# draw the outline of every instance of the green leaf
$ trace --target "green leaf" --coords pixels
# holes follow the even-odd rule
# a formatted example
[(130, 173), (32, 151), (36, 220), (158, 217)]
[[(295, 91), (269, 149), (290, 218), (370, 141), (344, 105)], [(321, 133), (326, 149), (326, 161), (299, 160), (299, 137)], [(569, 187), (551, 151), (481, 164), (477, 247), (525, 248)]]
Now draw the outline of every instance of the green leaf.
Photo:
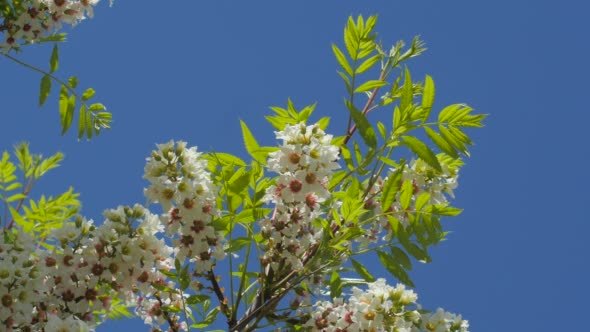
[(352, 262), (353, 267), (359, 276), (363, 278), (365, 281), (369, 282), (373, 282), (376, 280), (372, 274), (360, 263), (357, 261), (353, 259), (351, 259), (351, 264)]
[(404, 251), (397, 247), (394, 246), (390, 248), (394, 259), (398, 262), (399, 262), (401, 266), (408, 270), (412, 269), (412, 265), (410, 259)]
[(72, 89), (76, 89), (76, 88), (78, 84), (78, 78), (76, 76), (72, 76), (68, 78), (68, 83)]
[(454, 104), (444, 108), (439, 115), (439, 123), (447, 123), (450, 125), (461, 127), (483, 127), (482, 121), (487, 115), (481, 114), (474, 115), (470, 113), (474, 110), (472, 108), (466, 105), (462, 104)]
[(244, 121), (240, 120), (240, 123), (242, 131), (243, 141), (246, 149), (249, 154), (262, 164), (266, 164), (266, 160), (259, 157), (258, 158), (254, 156), (254, 154), (259, 148), (258, 142), (256, 140), (248, 127)]
[(414, 287), (414, 285), (406, 271), (404, 270), (400, 264), (396, 262), (393, 258), (382, 251), (377, 251), (379, 259), (386, 269), (395, 277), (402, 283), (410, 287)]
[(416, 202), (415, 207), (418, 212), (422, 210), (429, 202), (431, 197), (429, 193), (427, 192), (421, 192), (416, 199)]
[(83, 101), (86, 101), (92, 98), (95, 94), (95, 90), (92, 88), (88, 88), (83, 92), (82, 97), (81, 97)]
[(32, 223), (26, 221), (20, 214), (16, 209), (9, 205), (8, 207), (12, 218), (19, 226), (21, 226), (24, 232), (29, 233), (32, 231), (33, 225)]
[(56, 43), (53, 48), (50, 60), (50, 72), (52, 73), (56, 71), (58, 69), (59, 65), (59, 56), (58, 47)]
[(400, 104), (400, 108), (403, 110), (407, 109), (408, 107), (412, 105), (413, 97), (413, 85), (410, 72), (408, 68), (406, 68), (405, 71), (404, 86), (403, 84)]
[(378, 130), (382, 138), (385, 140), (387, 139), (387, 129), (383, 123), (379, 121), (377, 123)]
[(79, 113), (78, 132), (78, 139), (81, 139), (84, 135), (86, 129), (87, 119), (90, 115), (89, 115), (85, 104), (83, 104), (80, 109)]
[(342, 280), (341, 280), (338, 272), (334, 270), (331, 274), (329, 287), (330, 285), (330, 294), (332, 298), (337, 298), (338, 296), (339, 298), (342, 293)]
[(210, 298), (209, 296), (205, 295), (195, 294), (197, 295), (191, 295), (187, 298), (186, 302), (190, 305), (194, 305), (200, 303), (201, 303)]
[(76, 97), (73, 95), (70, 96), (66, 87), (62, 85), (60, 93), (59, 106), (59, 110), (62, 129), (62, 135), (65, 134), (71, 125), (75, 109)]
[(411, 181), (410, 179), (403, 182), (401, 191), (400, 196), (400, 201), (401, 207), (405, 210), (407, 210), (411, 202), (413, 195), (414, 188), (413, 186), (412, 179)]
[(427, 121), (431, 110), (434, 103), (435, 93), (435, 87), (434, 82), (431, 76), (426, 75), (423, 91), (422, 98), (422, 108), (424, 109), (425, 113), (423, 117), (423, 122)]
[(252, 152), (251, 155), (256, 161), (263, 165), (265, 165), (268, 158), (268, 155), (273, 152), (277, 151), (280, 149), (278, 147), (264, 146), (265, 147), (260, 147)]
[(366, 82), (357, 87), (354, 92), (357, 93), (368, 91), (377, 88), (384, 86), (388, 84), (386, 81), (376, 80), (370, 80)]
[(25, 199), (27, 196), (21, 193), (17, 193), (17, 194), (12, 195), (7, 198), (6, 201), (6, 202), (11, 203), (20, 200)]
[(228, 247), (225, 251), (229, 253), (235, 252), (240, 250), (251, 243), (252, 239), (251, 238), (243, 237), (238, 237), (240, 238), (231, 239), (233, 240), (229, 241)]
[(337, 45), (333, 44), (332, 45), (332, 49), (335, 56), (337, 60), (341, 67), (345, 70), (348, 75), (352, 76), (353, 74), (353, 70), (347, 60), (345, 55), (343, 53), (338, 47)]
[(42, 37), (39, 40), (40, 44), (42, 42), (65, 42), (67, 34), (65, 33), (56, 33), (58, 34), (53, 34), (48, 36)]
[(250, 173), (244, 168), (239, 168), (232, 176), (228, 181), (228, 187), (230, 191), (238, 195), (247, 189), (250, 181)]
[(377, 146), (377, 138), (373, 128), (367, 118), (359, 111), (355, 109), (351, 104), (348, 108), (360, 134), (367, 146), (374, 148)]
[(439, 125), (439, 130), (442, 137), (452, 146), (456, 149), (467, 155), (468, 151), (465, 144), (455, 137), (451, 132), (451, 131), (442, 125)]
[(318, 127), (323, 130), (326, 130), (329, 125), (330, 121), (330, 117), (326, 116), (327, 117), (323, 117), (319, 120), (317, 122)]
[(4, 187), (4, 191), (8, 192), (11, 191), (18, 189), (22, 187), (22, 184), (18, 182), (15, 182), (9, 185), (5, 188)]
[(89, 111), (93, 112), (102, 111), (106, 110), (106, 106), (101, 103), (92, 103), (88, 108)]
[(437, 204), (437, 205), (432, 206), (432, 213), (437, 215), (446, 216), (456, 216), (460, 214), (463, 210), (455, 207)]
[(209, 161), (219, 162), (222, 166), (231, 166), (246, 167), (247, 165), (243, 160), (231, 154), (227, 153), (215, 152), (214, 152), (207, 154), (203, 157)]
[(395, 199), (396, 195), (399, 190), (402, 176), (402, 170), (400, 169), (390, 174), (383, 186), (381, 199), (382, 205), (382, 211), (388, 211), (393, 203)]
[(428, 127), (424, 127), (424, 129), (427, 135), (442, 151), (446, 153), (450, 156), (454, 158), (458, 158), (458, 154), (454, 147), (442, 137), (438, 134), (432, 129)]
[(382, 56), (379, 54), (365, 60), (355, 71), (356, 74), (360, 74), (363, 73), (373, 67), (380, 60)]
[(48, 75), (44, 75), (41, 80), (40, 87), (39, 101), (39, 105), (42, 106), (45, 102), (50, 93), (51, 87), (51, 82), (52, 84), (51, 77)]
[(415, 244), (411, 242), (405, 241), (401, 241), (401, 243), (404, 248), (410, 254), (419, 261), (425, 263), (429, 262), (432, 260), (431, 259), (426, 251), (419, 247)]
[(348, 19), (347, 24), (344, 31), (344, 39), (345, 45), (350, 57), (353, 59), (357, 59), (357, 55), (359, 44), (359, 37), (356, 30), (356, 26), (354, 21), (351, 15)]
[(416, 138), (411, 136), (403, 136), (402, 139), (405, 145), (407, 146), (421, 159), (436, 170), (442, 173), (442, 168), (435, 154), (428, 147), (428, 146)]
[(47, 158), (42, 160), (35, 172), (35, 177), (38, 178), (42, 176), (47, 172), (50, 170), (60, 166), (60, 162), (63, 160), (64, 156), (62, 153), (59, 152)]

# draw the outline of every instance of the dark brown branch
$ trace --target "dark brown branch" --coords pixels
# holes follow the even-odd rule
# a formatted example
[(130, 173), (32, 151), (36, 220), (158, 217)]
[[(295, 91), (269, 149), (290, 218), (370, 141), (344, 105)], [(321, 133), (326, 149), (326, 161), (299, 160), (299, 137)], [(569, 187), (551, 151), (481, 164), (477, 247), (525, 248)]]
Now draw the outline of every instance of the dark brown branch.
[(163, 314), (170, 327), (170, 328), (173, 332), (177, 332), (179, 331), (178, 324), (174, 322), (167, 311), (162, 308), (163, 307), (163, 303), (160, 297), (156, 295), (154, 295), (155, 297), (158, 301)]
[(212, 269), (207, 273), (207, 279), (211, 282), (213, 289), (214, 292), (219, 300), (221, 312), (228, 318), (228, 324), (232, 325), (230, 312), (227, 303), (228, 302), (224, 295), (222, 290), (218, 283), (215, 275)]

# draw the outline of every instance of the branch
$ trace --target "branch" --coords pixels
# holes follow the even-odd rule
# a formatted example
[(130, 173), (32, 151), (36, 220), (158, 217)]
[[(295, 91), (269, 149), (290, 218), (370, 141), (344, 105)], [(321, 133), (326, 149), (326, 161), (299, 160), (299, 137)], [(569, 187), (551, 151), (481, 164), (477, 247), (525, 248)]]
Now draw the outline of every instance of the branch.
[(69, 86), (69, 84), (63, 81), (59, 78), (55, 76), (51, 73), (45, 71), (39, 68), (24, 62), (8, 54), (2, 54), (2, 55), (11, 60), (27, 68), (47, 76), (51, 78), (53, 80), (62, 85), (73, 95), (79, 100), (81, 100), (76, 91)]
[[(178, 332), (179, 330), (177, 325), (172, 319), (166, 310), (162, 310), (162, 312), (165, 318), (169, 325), (171, 330), (174, 332)], [(154, 296), (158, 301), (160, 305), (160, 308), (162, 308), (163, 304), (161, 299), (158, 295), (154, 295)]]
[[(370, 97), (367, 101), (364, 107), (363, 106), (362, 114), (365, 115), (372, 109), (371, 107), (381, 87), (377, 87), (373, 89)], [(380, 73), (379, 80), (381, 81), (385, 80), (389, 72), (389, 59)], [(356, 123), (348, 129), (346, 137), (343, 144), (346, 145), (348, 141), (349, 141), (356, 130)]]
[(231, 316), (230, 316), (227, 304), (227, 300), (224, 295), (223, 292), (216, 279), (216, 277), (212, 269), (207, 273), (207, 279), (211, 282), (214, 292), (216, 295), (220, 303), (220, 306), (221, 310), (228, 319), (228, 324), (232, 325), (231, 324)]
[[(32, 189), (34, 181), (32, 177), (25, 187), (22, 193), (23, 195), (28, 196), (28, 195)], [(20, 199), (15, 210), (18, 214), (23, 204), (26, 197), (21, 199)], [(13, 227), (15, 219), (16, 218), (12, 217), (11, 220), (6, 228), (10, 229)]]

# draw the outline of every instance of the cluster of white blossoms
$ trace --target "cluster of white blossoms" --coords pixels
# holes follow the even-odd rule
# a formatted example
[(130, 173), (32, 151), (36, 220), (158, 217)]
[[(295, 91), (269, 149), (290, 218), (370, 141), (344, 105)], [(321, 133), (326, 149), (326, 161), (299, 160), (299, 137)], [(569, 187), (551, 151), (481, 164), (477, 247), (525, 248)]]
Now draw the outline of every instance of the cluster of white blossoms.
[[(79, 230), (90, 227), (64, 227), (53, 234), (64, 249), (57, 254), (49, 255), (45, 258), (46, 272), (48, 276), (47, 284), (49, 288), (44, 305), (46, 312), (70, 313), (85, 321), (91, 326), (94, 322), (93, 312), (99, 310), (108, 311), (111, 303), (115, 297), (129, 304), (136, 303), (138, 299), (154, 294), (153, 284), (162, 284), (165, 277), (160, 271), (172, 269), (171, 249), (157, 236), (163, 231), (158, 217), (139, 205), (132, 207), (123, 207), (105, 211), (105, 220), (103, 224), (86, 233)], [(69, 318), (62, 315), (62, 319)]]
[(47, 322), (44, 327), (45, 332), (80, 332), (84, 332), (91, 331), (87, 324), (73, 316), (70, 316), (64, 319), (60, 318), (59, 316), (54, 314), (50, 314), (47, 319)]
[(333, 171), (338, 168), (339, 151), (337, 147), (331, 144), (332, 136), (326, 134), (317, 124), (308, 126), (302, 123), (294, 125), (287, 125), (283, 131), (276, 132), (276, 137), (283, 141), (279, 150), (270, 154), (268, 161), (268, 170), (279, 174), (276, 184), (270, 187), (267, 192), (266, 200), (275, 204), (275, 210), (271, 218), (262, 220), (261, 225), (262, 234), (267, 240), (266, 251), (262, 260), (265, 265), (270, 264), (275, 271), (281, 266), (299, 269), (303, 267), (302, 255), (312, 244), (316, 243), (320, 234), (320, 230), (313, 227), (310, 221), (321, 215), (320, 204), (330, 197), (327, 184)]
[(34, 245), (32, 240), (23, 232), (5, 230), (0, 242), (0, 295), (1, 301), (0, 314), (1, 330), (34, 331), (88, 331), (96, 326), (95, 311), (108, 312), (113, 299), (134, 305), (140, 299), (154, 295), (155, 285), (164, 283), (165, 277), (160, 271), (172, 269), (172, 249), (156, 236), (163, 230), (159, 218), (138, 205), (133, 207), (122, 207), (105, 212), (106, 221), (97, 228), (90, 221), (80, 220), (69, 222), (49, 235), (47, 241), (53, 245), (53, 250)]
[(24, 10), (17, 15), (15, 19), (11, 19), (5, 18), (4, 22), (0, 25), (0, 30), (4, 35), (2, 40), (0, 40), (0, 52), (6, 53), (12, 49), (18, 48), (21, 43), (31, 43), (36, 41), (48, 34), (61, 29), (63, 24), (75, 25), (79, 22), (87, 17), (93, 18), (94, 7), (100, 0), (26, 0), (21, 2)]
[[(182, 315), (176, 315), (170, 312), (170, 308), (184, 308), (186, 299), (182, 297), (179, 293), (174, 291), (165, 293), (159, 292), (157, 296), (140, 297), (136, 303), (136, 314), (144, 319), (144, 323), (152, 327), (151, 331), (162, 331), (161, 326), (167, 325), (171, 330), (180, 331), (188, 331), (188, 326), (187, 322), (181, 320)], [(171, 289), (174, 289), (174, 282), (169, 282), (166, 286)]]
[(406, 289), (404, 285), (399, 284), (395, 287), (387, 285), (384, 278), (376, 281), (368, 284), (368, 290), (363, 290), (354, 286), (351, 295), (347, 301), (337, 297), (333, 302), (327, 301), (320, 301), (315, 304), (311, 316), (305, 325), (307, 329), (312, 331), (333, 332), (383, 331), (408, 332), (468, 332), (469, 323), (458, 316), (439, 309), (434, 314), (422, 312), (417, 304), (417, 295), (412, 291)]
[(211, 270), (216, 260), (224, 258), (225, 254), (223, 248), (223, 235), (213, 227), (212, 220), (216, 213), (216, 202), (217, 190), (211, 181), (210, 174), (206, 169), (206, 161), (201, 158), (195, 147), (187, 148), (185, 142), (171, 142), (158, 145), (158, 150), (152, 152), (146, 163), (144, 177), (150, 182), (150, 186), (145, 190), (146, 197), (152, 202), (161, 204), (165, 213), (161, 221), (165, 224), (167, 234), (172, 236), (175, 249), (175, 257), (182, 261), (188, 259), (194, 263), (195, 273), (200, 274)]
[[(391, 206), (385, 211), (382, 210), (378, 193), (380, 193), (383, 183), (388, 180), (379, 179), (372, 188), (368, 196), (370, 199), (366, 202), (365, 207), (373, 212), (374, 215), (382, 215), (385, 213), (394, 217), (404, 226), (408, 226), (410, 221), (409, 215), (416, 210), (416, 203), (418, 196), (428, 193), (428, 204), (448, 204), (448, 197), (454, 198), (453, 190), (457, 188), (458, 171), (459, 161), (455, 161), (455, 165), (448, 165), (442, 157), (440, 157), (442, 172), (437, 172), (430, 166), (422, 160), (413, 160), (402, 167), (401, 183), (409, 181), (412, 185), (413, 189), (410, 203), (407, 209), (403, 209), (401, 201), (401, 189), (397, 194)], [(389, 230), (390, 226), (389, 222), (386, 216), (378, 218), (378, 222), (372, 223), (366, 233), (359, 241), (364, 244), (378, 241), (380, 235), (384, 229)], [(391, 169), (388, 177), (398, 170)], [(384, 236), (387, 238), (391, 236), (390, 231)]]
[(14, 326), (19, 326), (31, 323), (31, 318), (34, 308), (34, 302), (37, 297), (37, 292), (43, 291), (43, 272), (38, 265), (38, 259), (34, 256), (35, 249), (33, 241), (27, 234), (15, 234), (3, 232), (0, 237), (0, 330), (6, 330), (10, 329)]

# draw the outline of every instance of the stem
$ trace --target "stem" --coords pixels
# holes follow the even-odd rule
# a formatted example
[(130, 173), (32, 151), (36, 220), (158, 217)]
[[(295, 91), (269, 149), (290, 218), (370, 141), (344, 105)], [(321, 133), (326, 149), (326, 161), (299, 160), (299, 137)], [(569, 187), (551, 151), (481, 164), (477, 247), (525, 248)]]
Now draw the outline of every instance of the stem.
[[(357, 58), (354, 59), (353, 68), (353, 72), (351, 76), (351, 92), (349, 97), (349, 101), (352, 106), (354, 102), (355, 78), (356, 80), (356, 67), (358, 60)], [(352, 123), (352, 116), (349, 112), (347, 127), (347, 132), (350, 131)], [(358, 46), (357, 48), (357, 54), (358, 52)]]
[(184, 297), (184, 294), (182, 289), (180, 289), (181, 303), (182, 301), (183, 311), (186, 323), (188, 324), (189, 321), (187, 313), (186, 304)]
[[(386, 163), (381, 161), (381, 165), (378, 170), (379, 171), (376, 171), (379, 164), (378, 160), (375, 164), (370, 177), (369, 182), (365, 191), (363, 195), (363, 200), (365, 200), (370, 191), (374, 185), (376, 183), (379, 176), (382, 172), (384, 168), (385, 164)], [(389, 158), (393, 150), (393, 147), (390, 147), (388, 152), (387, 153), (386, 158)]]
[[(365, 115), (372, 109), (371, 107), (381, 87), (377, 87), (373, 89), (370, 97), (367, 101), (364, 107), (363, 106), (362, 114)], [(379, 80), (384, 81), (387, 77), (390, 71), (390, 60), (388, 59), (380, 73)], [(348, 131), (345, 139), (343, 144), (347, 144), (350, 139), (356, 130), (356, 125), (353, 125)]]
[[(288, 285), (278, 293), (272, 297), (267, 301), (247, 315), (240, 320), (232, 331), (252, 331), (256, 326), (256, 324), (248, 327), (249, 322), (256, 317), (257, 322), (266, 315), (266, 311), (267, 312), (280, 302), (280, 301), (289, 291), (300, 283), (304, 279), (316, 273), (329, 266), (329, 262), (305, 274), (299, 275), (298, 279)], [(288, 274), (294, 276), (298, 271), (294, 271)], [(312, 257), (310, 255), (308, 258)]]
[(76, 91), (69, 86), (69, 84), (63, 81), (59, 78), (55, 76), (51, 73), (44, 71), (44, 70), (24, 62), (8, 54), (2, 54), (2, 55), (11, 60), (27, 68), (42, 74), (46, 75), (63, 86), (73, 95), (78, 99), (80, 99)]
[[(28, 195), (32, 189), (34, 181), (34, 179), (30, 178), (22, 193), (23, 195), (28, 196)], [(24, 198), (20, 199), (15, 210), (18, 214), (24, 202)], [(9, 229), (13, 227), (15, 219), (13, 217), (6, 228)]]
[[(170, 327), (171, 331), (176, 332), (180, 331), (179, 330), (176, 324), (175, 324), (170, 316), (166, 310), (162, 310), (163, 314)], [(155, 297), (158, 301), (160, 305), (160, 309), (163, 305), (163, 303), (161, 299), (158, 295), (155, 295)]]
[(207, 273), (207, 279), (211, 282), (214, 292), (216, 295), (220, 303), (221, 310), (228, 319), (228, 323), (230, 319), (231, 319), (228, 311), (227, 300), (224, 295), (216, 279), (216, 277), (212, 269)]
[[(245, 260), (244, 267), (240, 281), (239, 289), (238, 290), (236, 302), (232, 305), (233, 309), (230, 321), (230, 326), (234, 325), (236, 323), (237, 319), (237, 313), (240, 302), (242, 298), (242, 292), (245, 285), (246, 273), (248, 266), (252, 243), (251, 242), (248, 246), (246, 255)], [(251, 234), (247, 235), (251, 236)]]
[[(16, 63), (34, 71), (49, 77), (54, 81), (58, 83), (67, 90), (70, 94), (74, 96), (79, 103), (89, 109), (88, 105), (86, 102), (70, 85), (51, 73), (39, 68), (24, 62), (8, 54), (0, 53), (5, 57), (15, 62)], [(87, 113), (91, 118), (92, 116), (93, 121), (101, 121), (93, 110)], [(110, 128), (107, 122), (106, 124), (99, 122), (97, 122), (101, 128)]]

